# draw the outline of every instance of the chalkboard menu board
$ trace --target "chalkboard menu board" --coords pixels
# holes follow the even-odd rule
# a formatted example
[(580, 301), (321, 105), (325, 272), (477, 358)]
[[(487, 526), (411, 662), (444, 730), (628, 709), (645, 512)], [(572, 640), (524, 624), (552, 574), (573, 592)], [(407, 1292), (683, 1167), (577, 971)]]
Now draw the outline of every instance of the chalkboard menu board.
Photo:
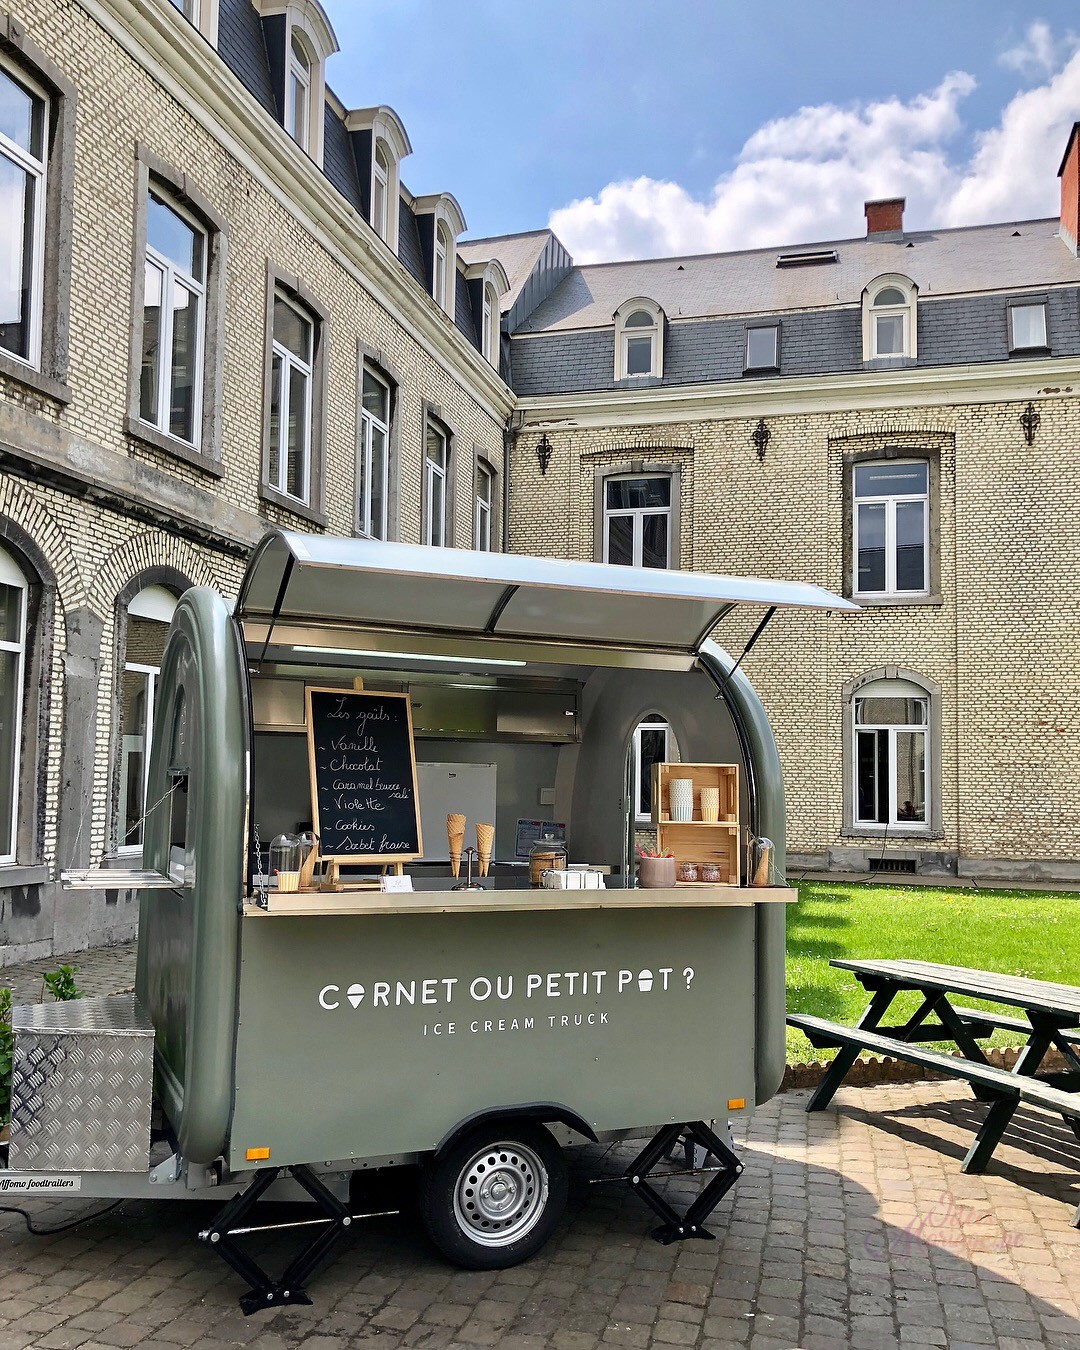
[(420, 856), (422, 850), (410, 702), (408, 695), (310, 687), (306, 691), (306, 713), (314, 829), (319, 838), (319, 857), (330, 860), (360, 862), (400, 862)]

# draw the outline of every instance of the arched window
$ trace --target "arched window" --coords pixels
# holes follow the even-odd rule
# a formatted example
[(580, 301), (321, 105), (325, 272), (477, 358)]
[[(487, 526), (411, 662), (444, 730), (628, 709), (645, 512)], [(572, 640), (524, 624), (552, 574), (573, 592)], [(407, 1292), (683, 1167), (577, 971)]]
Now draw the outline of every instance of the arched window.
[(400, 187), (400, 162), (413, 151), (405, 129), (394, 110), (384, 104), (374, 107), (351, 110), (345, 114), (345, 128), (352, 137), (361, 179), (370, 172), (368, 187), (368, 220), (378, 236), (396, 253), (398, 248)]
[(290, 137), (321, 167), (323, 160), (323, 130), (326, 99), (325, 66), (327, 58), (339, 49), (337, 39), (319, 0), (252, 0), (263, 21), (263, 35), (274, 70), (274, 80), (282, 125)]
[(382, 140), (377, 140), (375, 146), (372, 176), (372, 215), (371, 222), (375, 230), (385, 242), (388, 237), (388, 219), (390, 164), (385, 144)]
[(851, 695), (850, 705), (854, 812), (852, 821), (856, 829), (866, 827), (898, 831), (926, 831), (930, 824), (931, 772), (931, 690), (909, 678), (882, 677), (860, 685)]
[(879, 277), (867, 287), (863, 294), (864, 344), (864, 360), (902, 360), (917, 357), (916, 287), (908, 278), (900, 276)]
[(497, 367), (499, 363), (500, 316), (499, 309), (499, 299), (494, 287), (486, 282), (483, 292), (482, 335), (483, 354), (487, 360)]
[(147, 808), (146, 789), (155, 716), (156, 688), (167, 631), (178, 600), (172, 591), (160, 584), (150, 584), (138, 591), (128, 603), (123, 672), (120, 690), (120, 753), (118, 823), (117, 835), (120, 851), (141, 849), (143, 840), (143, 818)]
[(448, 229), (441, 221), (437, 226), (435, 238), (433, 284), (433, 297), (443, 310), (448, 309), (448, 270), (451, 242)]
[(16, 861), (17, 845), (23, 709), (25, 690), (26, 645), (28, 588), (26, 579), (12, 556), (0, 548), (0, 864)]
[(285, 128), (302, 149), (309, 150), (309, 132), (312, 111), (311, 107), (312, 59), (301, 37), (295, 31), (291, 36), (288, 59), (286, 91)]
[(634, 732), (630, 749), (630, 778), (635, 823), (639, 826), (650, 825), (652, 818), (652, 786), (653, 764), (677, 761), (681, 758), (671, 725), (659, 714), (651, 714), (643, 719)]
[(663, 373), (663, 311), (651, 300), (639, 298), (626, 302), (615, 314), (616, 329), (615, 380), (655, 377), (659, 378)]

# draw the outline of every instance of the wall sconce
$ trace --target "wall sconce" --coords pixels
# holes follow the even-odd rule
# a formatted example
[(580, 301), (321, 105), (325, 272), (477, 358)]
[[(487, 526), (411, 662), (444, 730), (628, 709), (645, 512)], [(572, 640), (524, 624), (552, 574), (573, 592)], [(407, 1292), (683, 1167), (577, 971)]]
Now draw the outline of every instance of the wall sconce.
[(1035, 435), (1041, 423), (1041, 417), (1030, 400), (1025, 409), (1018, 419), (1023, 430), (1027, 446), (1032, 447), (1035, 442)]
[(542, 476), (545, 475), (550, 465), (553, 452), (553, 448), (545, 432), (536, 446), (536, 453), (540, 470)]
[(763, 418), (760, 418), (751, 435), (751, 440), (756, 449), (758, 461), (763, 463), (766, 451), (772, 435)]

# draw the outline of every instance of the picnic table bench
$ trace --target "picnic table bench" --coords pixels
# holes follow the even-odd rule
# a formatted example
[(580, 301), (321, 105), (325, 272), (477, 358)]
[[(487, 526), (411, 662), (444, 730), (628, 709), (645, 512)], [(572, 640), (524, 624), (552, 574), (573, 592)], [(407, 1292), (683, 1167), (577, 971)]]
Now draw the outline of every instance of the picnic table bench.
[[(803, 1031), (816, 1048), (837, 1047), (837, 1055), (805, 1108), (811, 1112), (826, 1107), (863, 1049), (890, 1056), (969, 1082), (977, 1098), (988, 1102), (987, 1114), (963, 1162), (964, 1172), (983, 1172), (1021, 1100), (1060, 1114), (1080, 1140), (1080, 988), (998, 973), (917, 961), (833, 959), (831, 965), (852, 971), (872, 998), (854, 1028), (801, 1013), (788, 1015), (787, 1023)], [(999, 1027), (1026, 1035), (1026, 1041), (1011, 1071), (990, 1064), (978, 1042)], [(923, 1001), (903, 1024), (883, 1025), (883, 1018), (898, 995), (905, 991), (918, 993)], [(950, 1000), (956, 994), (1022, 1010), (1022, 1017), (959, 1005)], [(1058, 1049), (1067, 1065), (1062, 1072), (1038, 1072), (1050, 1048)], [(952, 1042), (960, 1052), (960, 1057), (924, 1046), (926, 1042)], [(1072, 1222), (1080, 1228), (1080, 1205)]]

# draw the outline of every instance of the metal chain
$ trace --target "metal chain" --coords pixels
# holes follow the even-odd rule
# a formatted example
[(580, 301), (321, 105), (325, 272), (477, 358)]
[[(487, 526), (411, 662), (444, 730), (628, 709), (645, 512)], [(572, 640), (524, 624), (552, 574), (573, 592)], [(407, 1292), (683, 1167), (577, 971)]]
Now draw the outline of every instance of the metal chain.
[[(182, 777), (177, 776), (164, 795), (151, 805), (135, 823), (126, 831), (117, 844), (118, 849), (123, 846), (130, 835), (143, 826), (153, 812), (170, 798), (182, 781)], [(99, 868), (114, 855), (107, 848), (92, 867)]]

